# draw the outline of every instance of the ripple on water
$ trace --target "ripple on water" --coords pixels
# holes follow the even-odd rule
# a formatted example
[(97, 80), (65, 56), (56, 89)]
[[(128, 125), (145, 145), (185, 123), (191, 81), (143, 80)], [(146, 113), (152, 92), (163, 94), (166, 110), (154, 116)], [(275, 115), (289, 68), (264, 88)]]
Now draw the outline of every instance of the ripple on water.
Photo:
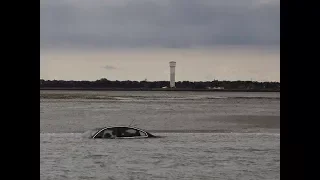
[(70, 134), (72, 133), (53, 133), (51, 134), (40, 134), (40, 150), (41, 179), (107, 179), (105, 178), (123, 179), (210, 179), (214, 177), (220, 179), (279, 179), (280, 153), (280, 136), (276, 134), (243, 134), (239, 133), (235, 134), (222, 134), (198, 133), (193, 134), (183, 133), (167, 133), (165, 137), (160, 139), (116, 140), (100, 140), (86, 139), (82, 138), (80, 133)]

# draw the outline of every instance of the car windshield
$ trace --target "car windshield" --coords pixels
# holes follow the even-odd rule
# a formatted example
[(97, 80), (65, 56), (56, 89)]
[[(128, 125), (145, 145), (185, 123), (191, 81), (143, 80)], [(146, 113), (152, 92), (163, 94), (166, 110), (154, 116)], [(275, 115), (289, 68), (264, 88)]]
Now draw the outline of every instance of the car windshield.
[(90, 138), (100, 130), (103, 128), (94, 128), (96, 129), (89, 130), (83, 133), (82, 137), (89, 138)]

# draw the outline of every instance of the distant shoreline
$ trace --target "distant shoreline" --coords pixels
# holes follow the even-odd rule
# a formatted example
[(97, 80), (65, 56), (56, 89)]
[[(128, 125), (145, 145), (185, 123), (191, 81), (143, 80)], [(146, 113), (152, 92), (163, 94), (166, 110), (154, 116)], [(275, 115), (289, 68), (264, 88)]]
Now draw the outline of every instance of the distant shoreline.
[(268, 89), (197, 89), (177, 88), (173, 88), (175, 89), (167, 88), (40, 88), (40, 92), (42, 90), (53, 90), (76, 91), (187, 91), (192, 92), (196, 91), (201, 92), (280, 92), (280, 90)]

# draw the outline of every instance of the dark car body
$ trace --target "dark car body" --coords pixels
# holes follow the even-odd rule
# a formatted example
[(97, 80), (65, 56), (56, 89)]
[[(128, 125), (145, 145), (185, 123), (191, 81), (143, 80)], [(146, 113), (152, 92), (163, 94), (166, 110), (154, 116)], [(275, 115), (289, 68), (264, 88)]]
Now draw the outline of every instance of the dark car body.
[(143, 138), (153, 138), (158, 137), (153, 135), (152, 134), (141, 129), (135, 127), (117, 126), (115, 127), (109, 127), (97, 128), (89, 132), (89, 138), (96, 139), (124, 139)]

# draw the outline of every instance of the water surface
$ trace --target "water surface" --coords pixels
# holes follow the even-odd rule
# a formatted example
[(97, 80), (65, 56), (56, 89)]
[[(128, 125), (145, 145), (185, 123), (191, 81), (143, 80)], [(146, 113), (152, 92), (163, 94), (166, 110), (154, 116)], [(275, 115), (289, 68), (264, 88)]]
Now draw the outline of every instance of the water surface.
[[(50, 179), (119, 179), (123, 180), (130, 179), (241, 179), (245, 180), (254, 179), (280, 179), (280, 93), (238, 93), (216, 92), (106, 92), (40, 91), (40, 176), (41, 180)], [(86, 139), (81, 136), (84, 131), (97, 127), (108, 125), (127, 125), (133, 121), (134, 125), (164, 137), (159, 139), (115, 140), (98, 140)]]

